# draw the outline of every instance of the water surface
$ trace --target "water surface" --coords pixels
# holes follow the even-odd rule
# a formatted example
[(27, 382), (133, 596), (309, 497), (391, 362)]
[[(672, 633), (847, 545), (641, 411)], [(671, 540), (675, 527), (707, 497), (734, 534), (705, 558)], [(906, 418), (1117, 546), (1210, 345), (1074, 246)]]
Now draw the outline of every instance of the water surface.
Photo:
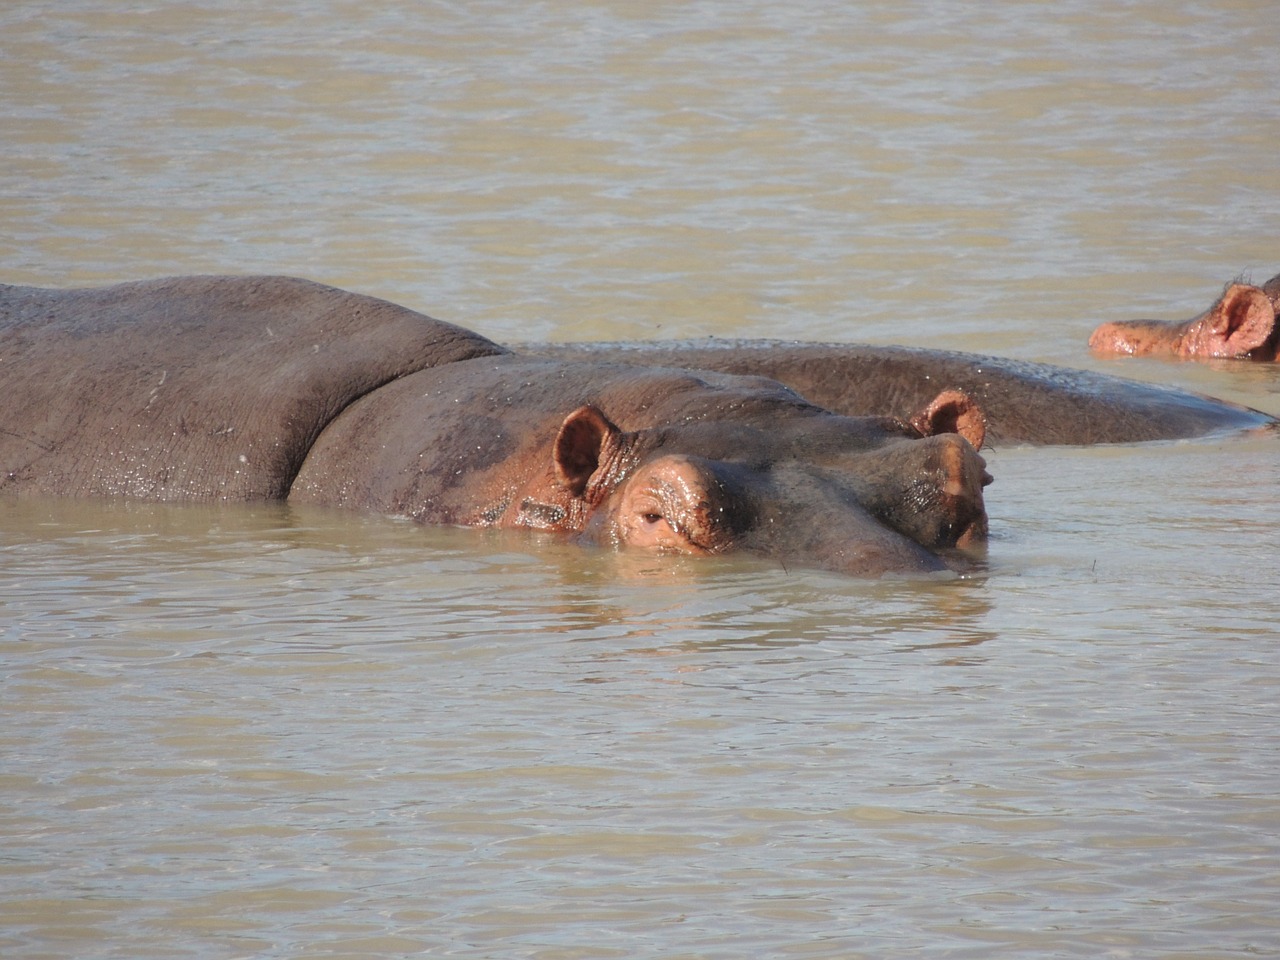
[[(691, 562), (577, 549), (557, 542), (285, 507), (181, 507), (40, 501), (0, 503), (0, 950), (12, 958), (456, 957), (603, 958), (869, 957), (1236, 957), (1280, 954), (1280, 779), (1276, 440), (1268, 436), (1134, 447), (990, 451), (991, 564), (971, 579), (865, 582), (741, 561)], [(772, 4), (169, 2), (134, 8), (87, 0), (18, 1), (0, 11), (0, 282), (66, 286), (196, 272), (297, 274), (395, 300), (499, 339), (760, 336), (912, 343), (1018, 356), (1174, 383), (1280, 413), (1280, 381), (1272, 368), (1094, 360), (1083, 345), (1099, 320), (1196, 314), (1232, 276), (1280, 271), (1273, 7), (1255, 2)]]

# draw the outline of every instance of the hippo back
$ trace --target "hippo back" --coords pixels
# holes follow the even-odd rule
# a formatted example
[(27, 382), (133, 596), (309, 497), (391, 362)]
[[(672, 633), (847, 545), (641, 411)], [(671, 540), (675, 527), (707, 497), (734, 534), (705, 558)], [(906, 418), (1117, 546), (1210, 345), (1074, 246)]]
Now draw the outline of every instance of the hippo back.
[(486, 338), (385, 301), (298, 279), (279, 277), (187, 277), (66, 291), (0, 285), (0, 494), (114, 496), (160, 500), (254, 500), (283, 498), (314, 439), (332, 418), (357, 398), (397, 378), (427, 367), (506, 352)]
[(788, 341), (713, 339), (640, 343), (572, 343), (513, 347), (522, 354), (570, 360), (608, 360), (767, 376), (790, 386), (811, 402), (845, 416), (894, 415), (923, 407), (941, 389), (956, 388), (976, 402), (987, 418), (989, 443), (1068, 444), (1132, 443), (1198, 437), (1275, 425), (1276, 420), (1265, 413), (1173, 388), (1046, 364), (967, 353), (916, 348)]

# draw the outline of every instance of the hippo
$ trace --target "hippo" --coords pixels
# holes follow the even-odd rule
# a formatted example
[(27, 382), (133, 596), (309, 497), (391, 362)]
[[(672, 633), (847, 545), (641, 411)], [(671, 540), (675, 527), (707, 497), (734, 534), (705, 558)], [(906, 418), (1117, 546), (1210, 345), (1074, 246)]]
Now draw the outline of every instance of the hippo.
[(1098, 354), (1159, 355), (1188, 359), (1215, 358), (1239, 358), (1271, 362), (1280, 358), (1280, 277), (1279, 273), (1260, 287), (1238, 280), (1227, 285), (1222, 295), (1208, 310), (1193, 318), (1183, 321), (1140, 320), (1104, 323), (1095, 329), (1089, 340), (1089, 347)]
[(658, 364), (768, 377), (783, 382), (819, 406), (847, 416), (880, 416), (923, 407), (942, 384), (964, 393), (986, 417), (986, 445), (1014, 444), (1035, 446), (1117, 444), (1200, 438), (1273, 426), (1276, 421), (1265, 413), (1178, 389), (1053, 365), (963, 352), (892, 346), (769, 340), (704, 339), (700, 340), (606, 343), (522, 344), (517, 348), (527, 354), (564, 360), (606, 359), (641, 364)]
[(988, 528), (982, 489), (992, 480), (979, 453), (985, 425), (980, 411), (961, 391), (940, 389), (927, 405), (898, 417), (848, 417), (825, 410), (773, 379), (674, 368), (524, 357), (471, 332), (388, 302), (299, 279), (276, 277), (187, 277), (77, 290), (0, 286), (0, 494), (126, 498), (177, 502), (282, 500), (403, 515), (419, 522), (547, 530), (592, 543), (696, 555), (742, 553), (858, 575), (966, 570), (980, 559)]
[[(993, 433), (1015, 441), (1118, 442), (1197, 435), (1275, 423), (1265, 415), (1187, 394), (1064, 370), (963, 355), (772, 344), (720, 348), (580, 345), (561, 356), (512, 350), (471, 332), (377, 298), (288, 277), (184, 277), (70, 291), (0, 285), (0, 496), (50, 495), (198, 502), (283, 500), (402, 515), (424, 523), (548, 530), (588, 543), (697, 555), (743, 553), (856, 575), (973, 570), (988, 534), (983, 489), (992, 481), (979, 450)], [(1082, 423), (1058, 424), (1067, 397), (1078, 401)], [(987, 416), (973, 392), (998, 400), (996, 418)]]

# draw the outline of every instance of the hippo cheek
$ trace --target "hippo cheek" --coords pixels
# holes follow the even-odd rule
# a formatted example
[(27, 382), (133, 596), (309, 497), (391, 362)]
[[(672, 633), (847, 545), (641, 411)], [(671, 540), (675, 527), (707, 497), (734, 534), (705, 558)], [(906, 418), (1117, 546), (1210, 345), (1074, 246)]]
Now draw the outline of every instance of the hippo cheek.
[(788, 504), (774, 516), (765, 516), (760, 526), (741, 541), (745, 551), (766, 556), (783, 565), (824, 569), (860, 577), (868, 577), (941, 571), (948, 569), (948, 563), (908, 538), (886, 527), (860, 507), (839, 497)]
[[(713, 552), (740, 551), (760, 555), (788, 567), (820, 568), (863, 577), (945, 570), (948, 565), (932, 552), (886, 525), (870, 513), (851, 490), (847, 476), (793, 461), (757, 471), (740, 465), (715, 464), (712, 502), (716, 524), (724, 535)], [(711, 526), (704, 520), (701, 530)]]
[[(592, 519), (584, 533), (586, 539), (629, 547), (701, 555), (743, 552), (758, 555), (787, 567), (818, 568), (864, 577), (946, 570), (949, 565), (909, 536), (888, 526), (861, 502), (845, 474), (792, 462), (761, 469), (676, 455), (663, 457), (638, 469)], [(944, 449), (953, 441), (981, 462), (964, 440), (951, 436), (909, 443)]]
[(896, 443), (874, 453), (860, 456), (851, 464), (849, 485), (860, 503), (878, 520), (915, 542), (932, 549), (962, 548), (971, 549), (984, 545), (988, 533), (983, 488), (992, 482), (984, 460), (964, 438), (954, 434), (944, 434), (919, 440)]
[(599, 520), (588, 528), (587, 537), (597, 542), (610, 542), (621, 546), (690, 555), (751, 554), (788, 568), (823, 569), (860, 577), (948, 570), (948, 565), (936, 555), (879, 522), (843, 492), (788, 488), (782, 496), (772, 484), (764, 484), (747, 498), (729, 506), (711, 507), (704, 499), (702, 507), (714, 511), (733, 532), (717, 538), (708, 535), (708, 526), (666, 516), (670, 501), (659, 508), (648, 490), (625, 499), (629, 509)]

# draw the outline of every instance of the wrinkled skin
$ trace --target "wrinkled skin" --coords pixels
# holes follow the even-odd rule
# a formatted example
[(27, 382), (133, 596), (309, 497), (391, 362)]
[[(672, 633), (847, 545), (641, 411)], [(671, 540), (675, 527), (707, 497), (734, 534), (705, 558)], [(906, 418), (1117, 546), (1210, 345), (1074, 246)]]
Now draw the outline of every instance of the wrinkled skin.
[(191, 277), (68, 291), (0, 287), (0, 492), (165, 500), (268, 500), (284, 498), (308, 450), (325, 425), (355, 399), (414, 369), (506, 352), (482, 337), (382, 301), (295, 279)]
[(846, 418), (815, 408), (781, 385), (768, 380), (609, 364), (573, 364), (508, 356), (463, 362), (419, 372), (370, 394), (351, 406), (321, 435), (293, 485), (290, 500), (379, 509), (429, 523), (497, 526), (570, 532), (592, 542), (654, 548), (699, 555), (746, 551), (793, 564), (868, 574), (943, 568), (933, 552), (981, 545), (987, 530), (981, 490), (989, 478), (971, 440), (954, 433), (932, 434), (935, 422), (949, 428), (968, 399), (946, 392), (910, 423), (890, 418)]
[[(567, 347), (573, 358), (518, 356), (478, 335), (374, 298), (285, 277), (194, 277), (70, 291), (0, 286), (0, 494), (122, 497), (182, 501), (283, 499), (402, 514), (424, 522), (546, 529), (591, 542), (694, 554), (753, 553), (791, 564), (865, 575), (966, 567), (963, 549), (980, 548), (986, 536), (984, 434), (1065, 442), (1127, 441), (1199, 434), (1268, 423), (1266, 416), (1180, 393), (1047, 367), (924, 351), (768, 344), (625, 348)], [(988, 422), (974, 392), (997, 399), (998, 415)]]
[(965, 567), (963, 548), (981, 548), (986, 536), (981, 413), (962, 393), (944, 390), (906, 417), (842, 417), (812, 405), (783, 385), (766, 379), (625, 365), (521, 358), (481, 337), (391, 304), (296, 279), (201, 277), (74, 291), (0, 287), (0, 494), (99, 496), (182, 501), (282, 499), (403, 514), (424, 522), (550, 530), (590, 542), (693, 554), (753, 553), (791, 564), (869, 575)]
[(1271, 362), (1280, 358), (1280, 274), (1259, 287), (1241, 281), (1229, 284), (1219, 299), (1204, 313), (1185, 321), (1141, 320), (1105, 323), (1096, 328), (1089, 340), (1090, 348), (1100, 354), (1171, 356), (1186, 359), (1217, 358), (1238, 358)]

